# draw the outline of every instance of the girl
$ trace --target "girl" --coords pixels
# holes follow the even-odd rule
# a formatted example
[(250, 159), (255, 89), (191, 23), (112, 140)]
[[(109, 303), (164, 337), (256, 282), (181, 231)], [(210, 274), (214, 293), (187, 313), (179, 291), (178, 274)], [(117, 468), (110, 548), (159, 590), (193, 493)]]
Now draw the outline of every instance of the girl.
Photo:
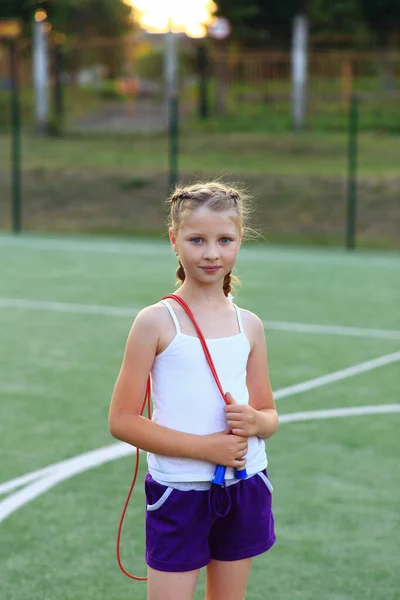
[[(206, 340), (229, 405), (223, 402), (193, 325), (182, 306), (175, 299), (164, 300), (142, 310), (136, 318), (129, 335), (122, 366), (115, 387), (110, 408), (109, 425), (112, 435), (118, 439), (148, 451), (148, 473), (145, 480), (147, 506), (146, 519), (146, 560), (148, 567), (148, 600), (190, 600), (193, 596), (200, 568), (206, 567), (206, 600), (244, 600), (252, 557), (270, 549), (275, 540), (271, 501), (272, 488), (266, 473), (267, 460), (264, 440), (277, 431), (278, 419), (268, 374), (264, 329), (259, 317), (232, 304), (230, 295), (232, 272), (242, 240), (246, 215), (245, 198), (236, 189), (219, 183), (211, 182), (177, 189), (170, 198), (170, 242), (179, 262), (177, 273), (181, 285), (176, 293), (188, 304)], [(151, 421), (139, 415), (149, 372), (152, 379), (153, 416)], [(227, 466), (224, 486), (210, 484), (217, 464)], [(245, 468), (247, 479), (236, 479), (234, 468)]]

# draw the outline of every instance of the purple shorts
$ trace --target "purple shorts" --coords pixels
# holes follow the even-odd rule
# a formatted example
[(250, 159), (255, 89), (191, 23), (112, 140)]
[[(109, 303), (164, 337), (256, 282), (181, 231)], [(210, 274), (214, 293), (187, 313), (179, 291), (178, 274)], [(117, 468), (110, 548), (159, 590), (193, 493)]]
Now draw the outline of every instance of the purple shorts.
[(145, 479), (145, 490), (147, 503), (146, 520), (146, 562), (153, 569), (170, 572), (182, 572), (203, 568), (213, 559), (221, 561), (234, 561), (255, 556), (268, 550), (275, 543), (274, 521), (272, 511), (272, 488), (265, 471), (226, 487), (212, 485), (210, 490), (196, 491), (197, 490), (181, 491), (159, 484), (148, 473)]

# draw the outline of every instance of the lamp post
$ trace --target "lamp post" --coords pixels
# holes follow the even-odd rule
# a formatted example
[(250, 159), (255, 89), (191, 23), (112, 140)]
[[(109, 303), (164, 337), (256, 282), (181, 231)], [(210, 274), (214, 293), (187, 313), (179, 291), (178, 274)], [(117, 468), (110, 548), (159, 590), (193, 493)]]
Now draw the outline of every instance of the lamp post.
[(35, 109), (36, 129), (39, 134), (46, 134), (48, 125), (49, 102), (48, 97), (48, 85), (49, 77), (48, 73), (49, 65), (47, 32), (46, 25), (47, 13), (42, 9), (35, 11), (33, 26), (33, 77), (35, 93)]
[(179, 125), (179, 113), (178, 92), (177, 75), (178, 67), (176, 41), (176, 37), (172, 30), (172, 19), (169, 17), (168, 26), (168, 31), (166, 37), (165, 70), (168, 119), (169, 159), (169, 191), (172, 192), (176, 185), (178, 178), (178, 147)]
[(231, 26), (229, 20), (223, 17), (214, 19), (212, 24), (208, 28), (208, 32), (218, 45), (218, 52), (216, 58), (216, 103), (215, 107), (217, 115), (221, 116), (226, 114), (227, 107), (227, 90), (229, 73), (227, 64), (225, 64), (223, 51), (225, 46), (224, 42), (229, 36), (231, 32)]
[(308, 28), (308, 20), (306, 14), (299, 14), (294, 18), (293, 25), (292, 58), (292, 115), (293, 125), (296, 130), (303, 129), (306, 105), (307, 70), (308, 70), (307, 60)]

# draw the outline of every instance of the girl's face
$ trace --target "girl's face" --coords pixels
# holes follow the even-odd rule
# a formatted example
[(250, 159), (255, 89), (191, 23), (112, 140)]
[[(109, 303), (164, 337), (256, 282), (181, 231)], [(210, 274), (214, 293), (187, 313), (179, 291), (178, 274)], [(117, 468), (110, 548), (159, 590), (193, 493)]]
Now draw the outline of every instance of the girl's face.
[(229, 210), (217, 212), (205, 207), (201, 207), (189, 213), (181, 223), (176, 234), (171, 228), (169, 232), (171, 245), (177, 254), (185, 270), (186, 278), (191, 278), (203, 283), (216, 283), (224, 279), (225, 275), (231, 271), (235, 263), (242, 238), (242, 233), (235, 222), (237, 215), (235, 211)]

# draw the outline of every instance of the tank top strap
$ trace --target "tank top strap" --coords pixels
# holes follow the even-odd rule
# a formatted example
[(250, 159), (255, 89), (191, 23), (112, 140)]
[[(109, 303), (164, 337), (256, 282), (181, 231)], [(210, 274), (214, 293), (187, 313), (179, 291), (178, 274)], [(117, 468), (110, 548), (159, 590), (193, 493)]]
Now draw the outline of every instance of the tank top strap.
[(175, 325), (177, 334), (181, 334), (181, 329), (175, 311), (167, 300), (161, 300), (161, 304), (162, 302), (167, 308), (170, 314)]
[(235, 304), (233, 302), (233, 305), (235, 308), (237, 314), (237, 318), (239, 327), (240, 333), (244, 333), (243, 323), (242, 320), (240, 308)]

